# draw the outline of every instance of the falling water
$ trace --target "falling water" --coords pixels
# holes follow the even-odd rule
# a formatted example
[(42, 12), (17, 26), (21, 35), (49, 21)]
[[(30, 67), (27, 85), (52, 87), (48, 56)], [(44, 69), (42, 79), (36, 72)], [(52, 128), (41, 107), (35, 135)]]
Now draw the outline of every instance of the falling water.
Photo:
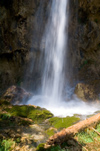
[(64, 66), (65, 54), (66, 50), (65, 46), (67, 41), (67, 33), (65, 30), (65, 26), (67, 31), (68, 17), (68, 8), (66, 11), (66, 9), (68, 5), (68, 0), (53, 0), (52, 5), (51, 12), (47, 26), (45, 34), (46, 41), (45, 44), (45, 53), (44, 51), (45, 64), (43, 76), (42, 85), (42, 95), (45, 96), (49, 97), (51, 99), (50, 103), (54, 102), (52, 101), (57, 101), (57, 104), (60, 100), (61, 101), (64, 84), (64, 70), (63, 72)]
[(43, 41), (45, 41), (45, 49), (41, 51), (43, 52), (41, 53), (43, 54), (40, 65), (43, 61), (43, 57), (44, 59), (44, 68), (42, 78), (42, 82), (41, 91), (40, 95), (33, 96), (33, 98), (27, 102), (29, 103), (27, 104), (32, 104), (47, 108), (49, 110), (56, 116), (67, 116), (67, 115), (71, 116), (76, 113), (77, 114), (83, 114), (81, 115), (91, 114), (98, 109), (93, 106), (91, 106), (83, 102), (75, 97), (74, 98), (73, 100), (68, 101), (64, 101), (62, 96), (63, 96), (64, 85), (65, 81), (65, 66), (64, 66), (68, 49), (67, 45), (68, 33), (68, 15), (69, 13), (68, 0), (52, 0), (52, 3), (50, 15), (48, 21), (45, 32), (43, 37)]

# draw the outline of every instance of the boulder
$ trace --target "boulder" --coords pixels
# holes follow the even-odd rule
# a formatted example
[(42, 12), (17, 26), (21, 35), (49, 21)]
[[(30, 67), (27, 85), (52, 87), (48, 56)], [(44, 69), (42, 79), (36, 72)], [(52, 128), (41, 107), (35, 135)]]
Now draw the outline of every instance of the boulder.
[(92, 82), (88, 84), (84, 83), (78, 83), (76, 86), (75, 90), (75, 94), (76, 94), (78, 98), (82, 99), (84, 101), (98, 101), (100, 99), (99, 96), (100, 90), (100, 86), (99, 88), (100, 81), (96, 80), (98, 81), (92, 81)]
[(31, 99), (29, 98), (33, 95), (22, 88), (17, 86), (12, 85), (14, 86), (11, 86), (11, 87), (7, 89), (2, 98), (7, 101), (14, 104), (18, 104), (22, 103), (25, 104), (25, 102), (29, 99)]

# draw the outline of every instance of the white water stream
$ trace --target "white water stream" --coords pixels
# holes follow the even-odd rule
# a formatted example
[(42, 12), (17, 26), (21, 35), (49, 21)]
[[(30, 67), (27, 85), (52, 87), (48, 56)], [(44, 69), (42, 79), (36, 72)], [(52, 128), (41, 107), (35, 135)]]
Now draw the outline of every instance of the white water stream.
[[(29, 100), (27, 104), (32, 104), (40, 106), (45, 108), (49, 110), (56, 116), (67, 116), (67, 115), (71, 116), (74, 114), (79, 114), (84, 115), (91, 114), (97, 110), (97, 107), (93, 105), (91, 105), (91, 106), (74, 97), (74, 99), (69, 101), (63, 101), (63, 94), (65, 78), (65, 71), (64, 71), (66, 56), (68, 49), (67, 45), (68, 33), (68, 15), (69, 13), (68, 0), (52, 0), (52, 3), (50, 15), (48, 21), (45, 32), (43, 38), (44, 40), (45, 38), (45, 48), (44, 52), (42, 49), (44, 56), (44, 68), (43, 72), (42, 81), (41, 95), (33, 96), (34, 97), (30, 100)], [(42, 59), (41, 62), (42, 64)]]

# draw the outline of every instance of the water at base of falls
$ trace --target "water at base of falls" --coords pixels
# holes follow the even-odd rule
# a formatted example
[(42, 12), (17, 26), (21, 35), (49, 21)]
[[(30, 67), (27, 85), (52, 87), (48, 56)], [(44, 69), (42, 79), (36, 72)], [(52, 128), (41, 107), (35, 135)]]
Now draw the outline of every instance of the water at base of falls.
[(75, 97), (69, 101), (66, 101), (68, 100), (62, 98), (65, 84), (65, 65), (65, 61), (68, 49), (67, 43), (68, 35), (68, 14), (69, 9), (68, 4), (68, 0), (52, 0), (52, 3), (50, 15), (48, 21), (45, 32), (43, 38), (45, 42), (45, 49), (40, 52), (42, 53), (43, 51), (43, 57), (45, 57), (40, 59), (41, 65), (44, 59), (44, 68), (43, 70), (41, 92), (40, 94), (35, 96), (30, 100), (29, 100), (27, 104), (31, 104), (45, 108), (49, 110), (56, 116), (61, 116), (65, 117), (68, 116), (72, 116), (73, 114), (77, 114), (86, 115), (93, 114), (96, 110), (97, 112), (97, 106), (91, 105), (84, 102), (83, 102)]
[(94, 103), (91, 104), (84, 102), (76, 97), (75, 95), (72, 100), (68, 101), (63, 101), (56, 103), (55, 102), (52, 104), (50, 103), (52, 98), (49, 98), (46, 96), (37, 95), (36, 97), (36, 95), (32, 97), (33, 98), (29, 100), (27, 104), (31, 104), (42, 107), (43, 108), (45, 108), (50, 111), (54, 114), (54, 116), (64, 117), (69, 116), (74, 116), (72, 115), (76, 114), (84, 116), (90, 115), (94, 113), (100, 109), (98, 104)]

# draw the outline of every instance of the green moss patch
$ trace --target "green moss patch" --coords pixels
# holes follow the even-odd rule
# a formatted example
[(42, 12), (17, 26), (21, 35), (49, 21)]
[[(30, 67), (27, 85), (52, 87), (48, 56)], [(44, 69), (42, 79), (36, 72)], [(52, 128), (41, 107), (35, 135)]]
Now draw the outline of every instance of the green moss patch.
[(0, 106), (5, 105), (10, 105), (10, 104), (9, 100), (0, 98)]
[(42, 122), (46, 119), (50, 118), (54, 115), (52, 113), (45, 109), (41, 109), (40, 107), (35, 108), (34, 106), (28, 106), (24, 105), (20, 106), (17, 105), (13, 106), (10, 108), (4, 109), (12, 115), (15, 116), (17, 116), (25, 118), (29, 118), (33, 120), (33, 122), (38, 123)]
[(72, 117), (68, 117), (64, 118), (54, 117), (50, 119), (49, 118), (49, 123), (53, 126), (58, 129), (61, 129), (66, 128), (74, 124), (80, 120), (80, 118), (73, 116)]
[(15, 126), (13, 127), (21, 125), (27, 126), (31, 124), (33, 122), (27, 119), (22, 118), (18, 118), (13, 116), (9, 113), (1, 113), (0, 111), (0, 128), (11, 127)]
[(49, 137), (55, 134), (57, 132), (53, 129), (48, 129), (46, 132), (46, 133)]

